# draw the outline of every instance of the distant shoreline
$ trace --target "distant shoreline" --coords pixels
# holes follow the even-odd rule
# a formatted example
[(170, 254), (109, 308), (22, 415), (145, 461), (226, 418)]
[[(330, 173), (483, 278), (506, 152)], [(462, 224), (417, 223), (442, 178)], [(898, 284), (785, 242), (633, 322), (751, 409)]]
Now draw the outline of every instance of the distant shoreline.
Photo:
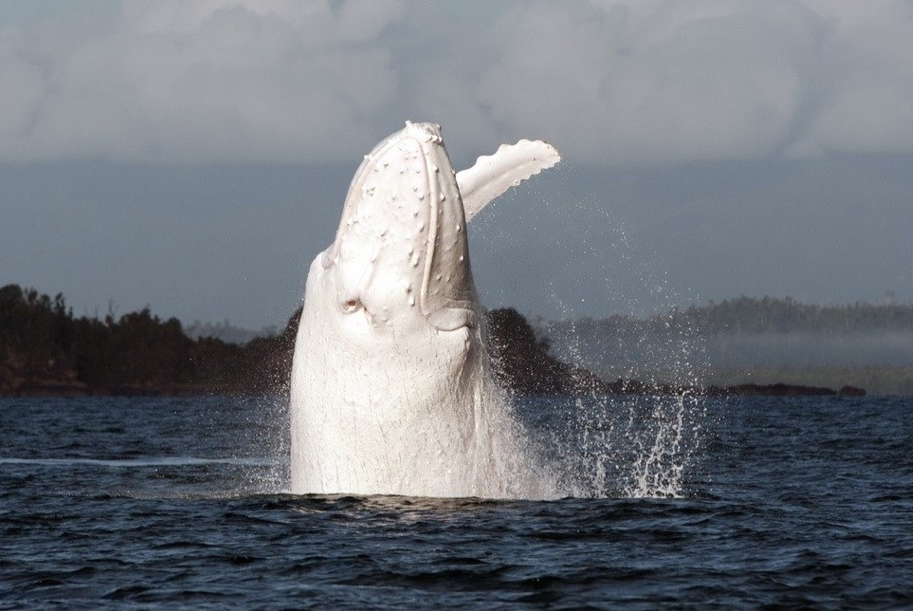
[[(779, 369), (700, 370), (694, 379), (682, 379), (682, 372), (655, 370), (623, 351), (633, 346), (647, 347), (652, 356), (673, 351), (680, 345), (674, 341), (652, 345), (647, 339), (682, 338), (686, 344), (692, 333), (736, 326), (753, 332), (767, 328), (783, 330), (780, 320), (807, 319), (802, 325), (823, 329), (842, 327), (913, 330), (913, 306), (898, 306), (815, 309), (788, 300), (742, 299), (642, 321), (619, 317), (598, 321), (578, 321), (574, 326), (576, 339), (596, 342), (591, 352), (598, 355), (610, 354), (625, 367), (614, 369), (590, 362), (586, 368), (568, 362), (580, 363), (579, 355), (563, 360), (556, 355), (550, 329), (536, 328), (514, 308), (501, 308), (485, 313), (494, 374), (501, 386), (519, 395), (563, 395), (586, 394), (808, 396), (913, 395), (913, 367), (803, 370)], [(62, 294), (52, 297), (15, 285), (0, 286), (0, 396), (258, 396), (287, 394), (300, 308), (277, 335), (256, 338), (240, 345), (209, 337), (189, 337), (178, 319), (162, 320), (146, 309), (116, 318), (74, 317)]]
[[(606, 396), (633, 395), (655, 395), (659, 396), (682, 395), (710, 397), (745, 396), (829, 396), (852, 397), (867, 395), (864, 389), (848, 385), (835, 390), (831, 388), (779, 383), (769, 384), (741, 384), (729, 386), (679, 387), (661, 384), (653, 385), (630, 379), (620, 379), (613, 383), (595, 382), (588, 380), (582, 383), (576, 392), (517, 392), (521, 395), (560, 395), (591, 394)], [(208, 387), (192, 385), (136, 385), (99, 389), (93, 389), (80, 382), (64, 382), (57, 380), (22, 380), (19, 384), (0, 390), (0, 398), (23, 397), (135, 397), (180, 396), (256, 396), (287, 395), (287, 390), (280, 388), (273, 392), (263, 388), (256, 392), (228, 388), (215, 389)]]

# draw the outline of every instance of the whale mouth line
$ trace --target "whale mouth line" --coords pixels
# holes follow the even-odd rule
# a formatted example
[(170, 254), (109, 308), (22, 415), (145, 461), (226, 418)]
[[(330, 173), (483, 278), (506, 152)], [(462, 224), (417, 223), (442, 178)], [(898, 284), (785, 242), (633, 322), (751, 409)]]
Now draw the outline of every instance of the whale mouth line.
[[(437, 244), (438, 220), (438, 209), (440, 193), (438, 181), (433, 179), (426, 152), (422, 143), (417, 138), (412, 137), (417, 143), (422, 154), (421, 164), (423, 169), (424, 185), (427, 192), (426, 203), (428, 223), (427, 232), (424, 242), (424, 267), (419, 295), (419, 302), (420, 310), (425, 317), (429, 318), (428, 292), (432, 273), (432, 269), (435, 259), (435, 248)], [(429, 137), (429, 141), (434, 144), (433, 138)], [(436, 167), (433, 171), (439, 171)]]

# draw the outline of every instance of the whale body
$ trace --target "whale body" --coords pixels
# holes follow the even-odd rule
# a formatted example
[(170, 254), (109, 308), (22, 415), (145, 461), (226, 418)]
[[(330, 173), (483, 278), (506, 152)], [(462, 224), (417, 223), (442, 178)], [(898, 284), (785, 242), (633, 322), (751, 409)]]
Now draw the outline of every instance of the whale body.
[(533, 464), (516, 424), (491, 377), (485, 343), (483, 318), (470, 268), (466, 222), (493, 199), (512, 186), (561, 160), (556, 150), (545, 142), (523, 140), (478, 160), (471, 169), (455, 173), (436, 124), (407, 122), (406, 128), (381, 142), (364, 160), (351, 182), (335, 241), (310, 264), (294, 354), (291, 384), (291, 492), (296, 493), (508, 498), (548, 496), (554, 485)]

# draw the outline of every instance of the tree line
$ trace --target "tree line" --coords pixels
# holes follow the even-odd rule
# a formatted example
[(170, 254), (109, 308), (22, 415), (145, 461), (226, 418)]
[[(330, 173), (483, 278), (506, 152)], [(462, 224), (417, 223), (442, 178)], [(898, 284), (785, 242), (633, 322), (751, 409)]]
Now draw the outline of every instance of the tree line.
[(293, 318), (282, 332), (274, 336), (255, 339), (241, 345), (207, 337), (192, 339), (186, 335), (178, 318), (162, 320), (147, 308), (117, 317), (110, 313), (104, 317), (74, 317), (62, 294), (53, 297), (12, 284), (0, 288), (0, 395), (21, 394), (137, 394), (220, 392), (248, 393), (273, 390), (281, 392), (287, 376), (286, 362), (290, 362), (297, 319)]
[(574, 322), (579, 330), (586, 329), (608, 335), (619, 336), (682, 333), (698, 335), (804, 333), (839, 335), (886, 332), (913, 332), (913, 304), (874, 304), (858, 301), (853, 304), (834, 306), (824, 306), (801, 303), (789, 297), (781, 298), (764, 297), (760, 298), (742, 296), (716, 303), (712, 301), (703, 306), (693, 305), (685, 309), (673, 308), (667, 312), (643, 318), (623, 315), (616, 315), (601, 319), (588, 318)]

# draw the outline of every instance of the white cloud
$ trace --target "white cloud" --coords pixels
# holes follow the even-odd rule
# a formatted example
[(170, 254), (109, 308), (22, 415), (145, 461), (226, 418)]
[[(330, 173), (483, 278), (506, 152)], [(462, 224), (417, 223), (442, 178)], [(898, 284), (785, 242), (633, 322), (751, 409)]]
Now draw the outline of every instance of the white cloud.
[(800, 144), (815, 150), (910, 152), (913, 147), (913, 32), (913, 6), (908, 2), (890, 0), (862, 3), (843, 0), (809, 2), (834, 29), (828, 49), (831, 65), (830, 93), (812, 128)]
[(913, 9), (903, 0), (644, 0), (638, 1), (578, 0), (474, 4), (475, 20), (454, 9), (413, 0), (368, 0), (287, 2), (276, 0), (145, 0), (120, 3), (116, 17), (93, 29), (44, 16), (45, 26), (12, 22), (0, 30), (0, 161), (91, 157), (164, 162), (257, 161), (308, 161), (355, 158), (407, 118), (441, 121), (452, 147), (491, 146), (492, 141), (532, 136), (554, 140), (569, 158), (616, 162), (813, 155), (828, 151), (912, 151), (913, 131)]
[[(175, 161), (252, 160), (316, 160), (350, 154), (354, 146), (363, 146), (363, 131), (377, 131), (378, 111), (390, 102), (395, 80), (388, 52), (373, 41), (383, 26), (398, 18), (400, 4), (395, 2), (349, 2), (334, 13), (327, 2), (158, 2), (125, 3), (115, 30), (53, 56), (42, 80), (28, 89), (43, 91), (41, 99), (23, 98), (16, 73), (0, 83), (4, 114), (19, 118), (23, 104), (32, 109), (33, 120), (23, 129), (21, 117), (12, 125), (0, 124), (0, 158), (7, 161), (82, 156), (132, 160)], [(13, 91), (21, 101), (6, 100)]]
[(44, 85), (42, 77), (36, 68), (14, 57), (0, 57), (0, 113), (0, 140), (19, 137), (28, 132), (33, 118), (33, 111), (40, 105), (44, 92)]
[(543, 124), (559, 138), (569, 141), (589, 157), (618, 161), (658, 159), (752, 157), (774, 154), (796, 137), (796, 122), (816, 84), (815, 70), (821, 62), (823, 25), (810, 11), (793, 1), (722, 2), (686, 1), (656, 5), (654, 13), (633, 13), (625, 3), (575, 4), (538, 3), (522, 18), (503, 23), (505, 53), (491, 68), (483, 83), (483, 95), (499, 117), (521, 132)]

